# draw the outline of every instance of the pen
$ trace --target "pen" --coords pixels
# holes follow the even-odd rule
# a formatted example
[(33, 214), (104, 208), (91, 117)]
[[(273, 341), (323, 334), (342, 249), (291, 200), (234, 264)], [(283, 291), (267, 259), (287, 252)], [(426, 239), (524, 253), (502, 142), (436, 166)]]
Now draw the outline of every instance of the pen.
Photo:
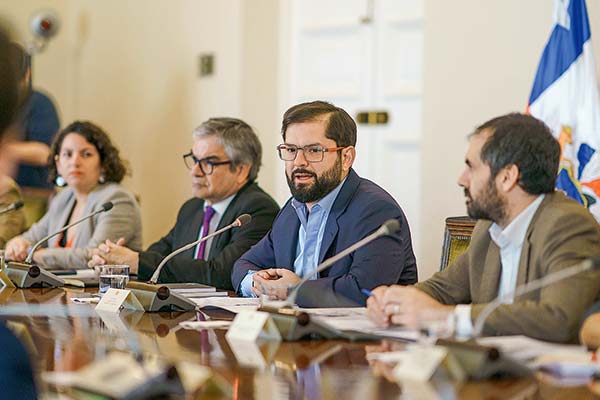
[(369, 290), (364, 288), (360, 290), (362, 291), (361, 292), (367, 296), (370, 297), (374, 294)]

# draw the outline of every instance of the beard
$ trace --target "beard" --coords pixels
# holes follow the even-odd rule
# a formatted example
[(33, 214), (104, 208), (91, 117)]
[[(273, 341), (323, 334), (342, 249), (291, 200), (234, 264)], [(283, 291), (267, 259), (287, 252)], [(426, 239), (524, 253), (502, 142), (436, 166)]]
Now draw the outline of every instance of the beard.
[(477, 198), (472, 198), (468, 189), (464, 188), (465, 195), (469, 201), (467, 204), (467, 212), (469, 216), (474, 219), (485, 219), (490, 220), (498, 224), (502, 223), (506, 217), (506, 201), (499, 196), (494, 180), (490, 179), (487, 185)]
[[(292, 195), (296, 200), (302, 203), (308, 203), (315, 202), (323, 198), (340, 184), (342, 180), (342, 166), (341, 157), (338, 156), (335, 164), (330, 169), (326, 171), (319, 177), (313, 172), (305, 169), (299, 168), (293, 171), (289, 177), (286, 172), (286, 179)], [(300, 183), (298, 184), (294, 184), (294, 179), (296, 174), (311, 175), (315, 181), (311, 184)]]

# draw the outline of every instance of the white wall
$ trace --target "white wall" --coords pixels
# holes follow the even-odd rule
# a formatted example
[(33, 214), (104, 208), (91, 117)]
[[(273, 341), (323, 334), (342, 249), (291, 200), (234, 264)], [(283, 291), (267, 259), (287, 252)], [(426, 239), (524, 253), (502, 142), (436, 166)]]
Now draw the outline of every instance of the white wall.
[[(124, 183), (141, 197), (145, 244), (151, 243), (167, 232), (173, 224), (178, 208), (190, 195), (190, 181), (181, 156), (191, 148), (191, 130), (207, 118), (215, 116), (241, 117), (257, 129), (265, 148), (264, 168), (259, 179), (266, 190), (272, 190), (274, 154), (272, 142), (277, 141), (276, 96), (277, 0), (257, 0), (251, 4), (238, 0), (207, 1), (181, 0), (166, 2), (155, 0), (71, 0), (53, 1), (24, 0), (12, 2), (1, 14), (14, 28), (15, 37), (22, 40), (28, 37), (28, 18), (36, 9), (53, 7), (61, 17), (64, 29), (35, 63), (36, 84), (52, 93), (61, 112), (63, 125), (76, 118), (92, 120), (106, 129), (120, 148), (123, 157), (131, 163), (132, 175)], [(213, 76), (199, 78), (198, 73), (198, 56), (202, 53), (213, 53), (215, 57), (215, 72)]]
[[(466, 136), (477, 126), (492, 117), (513, 111), (525, 111), (539, 59), (552, 27), (553, 2), (548, 0), (499, 0), (491, 1), (469, 0), (426, 0), (425, 15), (425, 53), (423, 127), (423, 164), (421, 252), (418, 256), (419, 275), (421, 280), (428, 277), (439, 268), (439, 264), (445, 216), (466, 215), (463, 192), (456, 183), (463, 166), (467, 143)], [(587, 2), (592, 35), (596, 39), (595, 48), (596, 61), (600, 52), (600, 4), (593, 0)]]
[[(141, 196), (145, 244), (152, 242), (169, 229), (181, 204), (189, 195), (189, 179), (180, 155), (190, 148), (190, 131), (207, 117), (221, 115), (240, 116), (257, 129), (264, 148), (263, 167), (258, 181), (271, 193), (284, 184), (282, 168), (273, 150), (279, 139), (280, 110), (277, 96), (285, 82), (279, 82), (278, 60), (279, 10), (282, 3), (277, 0), (175, 0), (167, 2), (155, 0), (11, 0), (4, 3), (0, 15), (10, 20), (18, 38), (28, 38), (27, 21), (31, 12), (44, 7), (54, 7), (63, 18), (63, 31), (35, 61), (34, 70), (37, 84), (51, 92), (57, 100), (64, 123), (76, 118), (89, 118), (104, 126), (111, 134), (132, 166), (133, 176), (125, 183)], [(438, 268), (444, 217), (465, 214), (463, 195), (455, 182), (462, 168), (467, 134), (477, 125), (491, 117), (525, 107), (539, 58), (552, 26), (552, 0), (454, 0), (425, 0), (425, 52), (423, 130), (421, 249), (418, 256), (420, 278), (425, 278)], [(197, 55), (205, 51), (216, 54), (216, 74), (207, 78), (197, 77)], [(600, 38), (600, 3), (592, 0), (588, 4), (593, 37)], [(595, 44), (596, 60), (600, 55), (599, 38)]]

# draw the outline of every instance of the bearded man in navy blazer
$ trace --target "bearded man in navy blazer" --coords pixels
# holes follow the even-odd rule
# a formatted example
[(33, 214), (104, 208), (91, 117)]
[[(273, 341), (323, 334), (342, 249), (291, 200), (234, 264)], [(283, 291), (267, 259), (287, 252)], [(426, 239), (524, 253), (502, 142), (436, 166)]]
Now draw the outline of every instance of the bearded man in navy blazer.
[(304, 284), (299, 290), (296, 303), (305, 307), (334, 307), (366, 304), (366, 297), (360, 289), (373, 289), (379, 285), (393, 283), (407, 285), (417, 283), (417, 271), (408, 222), (400, 207), (388, 193), (373, 182), (359, 177), (352, 168), (355, 158), (356, 124), (344, 110), (326, 102), (316, 101), (293, 106), (284, 114), (282, 126), (283, 143), (277, 147), (281, 159), (285, 161), (286, 177), (293, 197), (286, 203), (278, 215), (270, 232), (234, 264), (232, 282), (236, 291), (246, 297), (257, 296), (264, 292), (275, 293), (298, 284), (302, 277), (314, 275), (318, 264), (374, 232), (387, 220), (394, 218), (400, 222), (401, 230), (396, 235), (381, 237), (339, 261)]

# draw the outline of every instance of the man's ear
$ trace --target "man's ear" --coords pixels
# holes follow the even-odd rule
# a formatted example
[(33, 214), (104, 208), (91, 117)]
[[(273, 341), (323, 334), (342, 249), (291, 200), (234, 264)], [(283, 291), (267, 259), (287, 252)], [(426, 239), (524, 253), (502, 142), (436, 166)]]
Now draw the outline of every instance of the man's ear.
[(510, 164), (502, 169), (498, 174), (496, 178), (496, 181), (501, 191), (506, 193), (509, 192), (518, 186), (520, 177), (520, 170), (516, 164)]
[(354, 146), (350, 146), (341, 150), (342, 164), (342, 168), (344, 171), (348, 171), (352, 166), (355, 159), (356, 153)]
[(251, 167), (249, 164), (239, 164), (236, 168), (236, 179), (237, 183), (245, 183), (248, 179), (249, 181), (249, 175)]

